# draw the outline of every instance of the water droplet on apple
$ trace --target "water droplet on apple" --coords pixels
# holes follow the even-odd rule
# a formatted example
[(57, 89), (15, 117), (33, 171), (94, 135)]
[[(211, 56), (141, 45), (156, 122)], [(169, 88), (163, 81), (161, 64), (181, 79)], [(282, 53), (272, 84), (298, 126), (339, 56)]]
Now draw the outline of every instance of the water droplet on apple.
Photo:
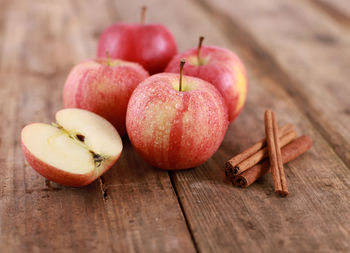
[(176, 103), (175, 106), (176, 109), (178, 110), (182, 109), (182, 104), (178, 103)]

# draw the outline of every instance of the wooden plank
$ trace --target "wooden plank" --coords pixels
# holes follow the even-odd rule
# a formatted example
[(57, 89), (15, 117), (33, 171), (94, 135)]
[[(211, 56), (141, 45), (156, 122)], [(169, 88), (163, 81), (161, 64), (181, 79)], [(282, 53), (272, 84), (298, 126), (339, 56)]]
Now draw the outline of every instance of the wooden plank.
[[(193, 2), (184, 1), (169, 2), (165, 5), (160, 1), (149, 1), (150, 20), (168, 25), (174, 33), (182, 50), (195, 46), (198, 35), (206, 35), (206, 44), (212, 43), (237, 50), (247, 64), (250, 82), (250, 88), (247, 105), (242, 114), (235, 123), (231, 125), (220, 149), (207, 163), (192, 170), (172, 173), (174, 183), (198, 248), (200, 252), (316, 252), (349, 251), (350, 247), (348, 240), (350, 234), (349, 211), (350, 175), (349, 170), (314, 126), (305, 113), (295, 102), (295, 98), (285, 91), (276, 80), (270, 70), (266, 72), (262, 62), (257, 62), (254, 49), (248, 48), (239, 36), (230, 36), (227, 29), (224, 34), (220, 28), (225, 22), (206, 9), (202, 10)], [(223, 168), (225, 161), (233, 155), (247, 147), (264, 136), (263, 113), (267, 107), (276, 111), (280, 124), (290, 122), (296, 125), (299, 133), (310, 135), (314, 142), (314, 146), (311, 151), (286, 166), (286, 173), (291, 195), (283, 200), (275, 196), (270, 176), (266, 176), (248, 189), (236, 189), (225, 178)], [(127, 8), (119, 5), (121, 18), (128, 18), (127, 13), (137, 12), (142, 1), (128, 2)], [(227, 9), (231, 10), (232, 6), (226, 5)], [(297, 89), (293, 94), (297, 96)]]
[(195, 249), (167, 172), (156, 170), (141, 162), (126, 140), (125, 150), (117, 164), (101, 179), (84, 188), (70, 188), (48, 183), (26, 163), (21, 151), (19, 134), (22, 127), (31, 122), (49, 122), (54, 120), (54, 113), (62, 107), (61, 93), (66, 75), (74, 64), (88, 57), (94, 57), (98, 31), (111, 22), (111, 14), (105, 3), (69, 1), (56, 2), (41, 0), (36, 2), (18, 1), (9, 1), (0, 35), (2, 42), (0, 50), (0, 77), (1, 81), (0, 98), (0, 117), (3, 121), (0, 125), (0, 163), (2, 168), (0, 172), (0, 252), (144, 252), (193, 252)]
[(252, 51), (263, 72), (268, 72), (270, 76), (283, 86), (294, 99), (300, 109), (304, 111), (325, 137), (347, 165), (350, 166), (350, 119), (349, 115), (350, 101), (348, 97), (350, 90), (348, 83), (350, 76), (348, 69), (350, 62), (350, 34), (345, 32), (319, 12), (312, 8), (308, 8), (293, 1), (266, 0), (257, 2), (243, 1), (236, 4), (234, 8), (227, 8), (231, 2), (225, 0), (215, 2), (215, 7), (211, 2), (204, 0), (199, 0), (200, 6), (204, 7), (206, 11), (210, 12), (226, 26), (225, 31), (230, 30), (233, 37), (237, 37), (246, 46), (246, 50)]
[(345, 0), (309, 0), (314, 6), (337, 22), (341, 25), (348, 29), (350, 28), (350, 6), (349, 1)]

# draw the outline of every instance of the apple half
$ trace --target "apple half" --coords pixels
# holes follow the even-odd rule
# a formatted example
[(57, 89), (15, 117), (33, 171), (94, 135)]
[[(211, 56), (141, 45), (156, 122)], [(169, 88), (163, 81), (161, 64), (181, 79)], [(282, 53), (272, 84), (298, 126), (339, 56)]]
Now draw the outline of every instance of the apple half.
[(56, 112), (56, 123), (51, 124), (37, 123), (30, 124), (24, 127), (21, 134), (22, 147), (25, 157), (30, 165), (40, 174), (46, 178), (57, 183), (64, 185), (77, 187), (89, 184), (109, 169), (119, 158), (123, 148), (122, 141), (116, 129), (105, 119), (98, 115), (88, 111), (80, 109), (64, 109)]

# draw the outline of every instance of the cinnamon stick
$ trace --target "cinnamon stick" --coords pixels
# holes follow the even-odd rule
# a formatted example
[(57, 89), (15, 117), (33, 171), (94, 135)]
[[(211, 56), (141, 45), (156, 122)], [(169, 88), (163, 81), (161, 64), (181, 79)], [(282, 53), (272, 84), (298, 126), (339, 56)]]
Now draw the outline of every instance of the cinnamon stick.
[[(245, 160), (266, 146), (266, 137), (258, 142), (241, 153), (233, 157), (228, 161), (226, 163), (225, 167), (225, 171), (227, 176), (234, 176), (237, 172), (237, 168), (235, 168), (239, 163)], [(294, 130), (293, 125), (291, 124), (287, 124), (282, 127), (279, 130), (280, 135), (279, 136), (280, 138), (286, 134), (287, 133)]]
[(280, 146), (281, 146), (279, 138), (276, 118), (275, 113), (269, 110), (266, 110), (265, 115), (265, 126), (267, 145), (268, 152), (271, 169), (271, 171), (273, 178), (275, 192), (281, 196), (288, 196), (288, 189), (285, 176), (282, 159)]
[[(256, 180), (270, 171), (270, 163), (268, 159), (265, 160), (233, 178), (233, 184), (240, 187), (245, 188), (249, 186), (256, 181)], [(304, 153), (309, 149), (310, 149), (312, 145), (312, 141), (310, 137), (306, 136), (301, 136), (296, 139), (282, 148), (281, 152), (283, 165), (295, 159)]]
[[(266, 141), (262, 140), (243, 152), (243, 153), (237, 155), (231, 159), (227, 162), (225, 168), (225, 172), (228, 177), (232, 177), (243, 172), (257, 164), (262, 160), (268, 156), (268, 151), (266, 146)], [(282, 147), (289, 143), (296, 138), (296, 133), (291, 124), (288, 124), (281, 128), (280, 139)]]

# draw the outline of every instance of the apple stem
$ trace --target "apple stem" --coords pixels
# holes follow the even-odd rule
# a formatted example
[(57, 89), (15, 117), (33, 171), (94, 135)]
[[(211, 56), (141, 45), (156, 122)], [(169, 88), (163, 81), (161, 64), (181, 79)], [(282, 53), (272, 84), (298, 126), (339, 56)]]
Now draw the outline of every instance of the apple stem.
[(104, 53), (106, 54), (107, 62), (107, 66), (110, 66), (111, 65), (110, 60), (110, 54), (108, 50)]
[(146, 14), (147, 7), (146, 6), (142, 6), (141, 11), (141, 24), (144, 25), (145, 24)]
[(200, 57), (200, 53), (202, 45), (204, 38), (205, 37), (201, 36), (200, 35), (199, 40), (197, 52), (197, 55), (198, 65), (202, 65)]
[(182, 59), (180, 62), (180, 72), (179, 87), (179, 91), (182, 91), (182, 80), (183, 72), (183, 68), (186, 62), (185, 59)]

